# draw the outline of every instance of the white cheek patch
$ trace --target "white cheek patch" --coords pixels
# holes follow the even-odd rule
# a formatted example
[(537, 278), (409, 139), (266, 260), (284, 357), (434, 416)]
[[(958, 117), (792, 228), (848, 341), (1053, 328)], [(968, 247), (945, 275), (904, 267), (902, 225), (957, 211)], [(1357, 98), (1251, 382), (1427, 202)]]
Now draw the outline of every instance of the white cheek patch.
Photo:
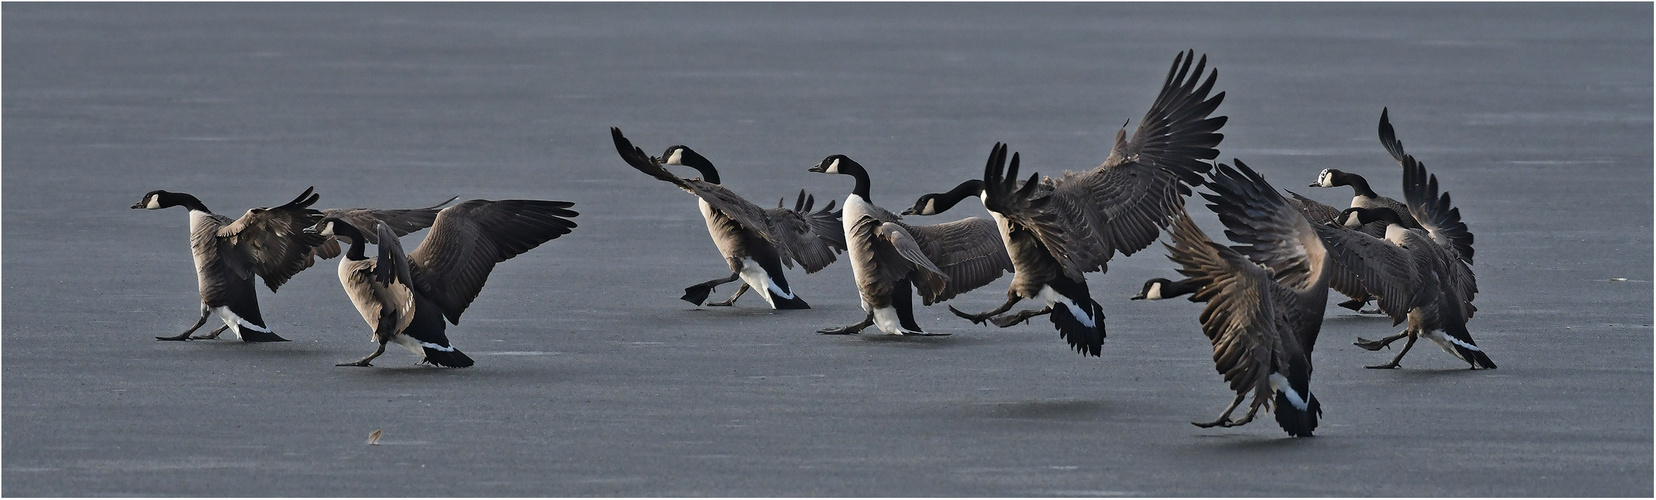
[(146, 209), (159, 209), (161, 208), (158, 200), (158, 196), (153, 195), (148, 198), (146, 205)]
[(836, 158), (825, 170), (826, 173), (839, 173), (838, 167), (840, 162), (840, 160)]
[(333, 222), (328, 222), (322, 229), (318, 234), (325, 236), (333, 236), (335, 235)]
[(1331, 173), (1329, 169), (1324, 169), (1319, 174), (1317, 181), (1320, 187), (1333, 187), (1332, 178)]
[(937, 201), (934, 199), (929, 199), (924, 209), (921, 213), (923, 215), (932, 215), (938, 213), (938, 211), (935, 206)]
[(1162, 291), (1162, 285), (1159, 281), (1151, 284), (1151, 288), (1145, 293), (1145, 299), (1150, 300), (1159, 300), (1163, 298)]
[(674, 150), (672, 154), (663, 164), (670, 165), (682, 165), (682, 155), (683, 149), (679, 148)]

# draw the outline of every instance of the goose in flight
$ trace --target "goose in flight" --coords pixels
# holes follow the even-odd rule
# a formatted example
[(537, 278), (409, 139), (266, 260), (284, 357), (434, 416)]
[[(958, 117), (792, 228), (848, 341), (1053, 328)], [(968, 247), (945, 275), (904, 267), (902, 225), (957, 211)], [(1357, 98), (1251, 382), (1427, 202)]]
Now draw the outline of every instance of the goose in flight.
[[(1174, 224), (1169, 256), (1187, 279), (1179, 281), (1158, 278), (1147, 281), (1137, 299), (1165, 299), (1190, 294), (1190, 301), (1207, 303), (1200, 316), (1203, 331), (1212, 344), (1215, 367), (1237, 394), (1234, 400), (1215, 421), (1194, 424), (1200, 427), (1234, 427), (1250, 422), (1261, 408), (1274, 412), (1279, 425), (1293, 437), (1311, 436), (1321, 413), (1321, 405), (1308, 387), (1312, 369), (1311, 355), (1323, 320), (1330, 280), (1340, 271), (1326, 245), (1325, 238), (1343, 233), (1359, 234), (1329, 225), (1311, 223), (1295, 205), (1239, 159), (1234, 168), (1219, 163), (1207, 185), (1214, 194), (1202, 193), (1227, 229), (1226, 234), (1241, 245), (1229, 247), (1213, 242), (1185, 215)], [(1231, 415), (1251, 393), (1253, 400), (1245, 417), (1232, 420)]]
[(931, 305), (992, 282), (1013, 268), (993, 221), (974, 217), (937, 225), (913, 225), (903, 222), (900, 217), (874, 204), (870, 196), (870, 179), (865, 168), (845, 155), (837, 154), (827, 157), (808, 170), (819, 173), (848, 175), (856, 179), (853, 189), (843, 205), (843, 230), (850, 262), (866, 316), (862, 321), (842, 327), (819, 330), (823, 334), (854, 334), (873, 324), (889, 335), (933, 335), (924, 332), (914, 319), (911, 294), (917, 292), (925, 305)]
[[(457, 325), (461, 315), (480, 292), (495, 265), (572, 231), (576, 226), (571, 202), (532, 200), (470, 200), (441, 210), (424, 241), (411, 252), (404, 254), (400, 241), (389, 225), (376, 220), (364, 225), (344, 218), (324, 217), (304, 233), (345, 238), (350, 245), (339, 265), (339, 278), (344, 289), (373, 332), (371, 340), (378, 343), (377, 350), (362, 359), (339, 366), (366, 366), (385, 351), (386, 344), (393, 341), (422, 357), (421, 361), (444, 367), (468, 367), (474, 361), (450, 345), (445, 332), (445, 321)], [(365, 244), (377, 241), (377, 256), (367, 256)]]
[[(796, 261), (809, 273), (817, 272), (832, 263), (846, 248), (838, 212), (831, 201), (820, 210), (813, 212), (814, 198), (801, 191), (793, 209), (784, 208), (764, 209), (742, 198), (721, 185), (719, 174), (713, 164), (704, 157), (683, 145), (670, 146), (660, 158), (650, 157), (624, 137), (619, 129), (611, 127), (612, 138), (619, 153), (630, 166), (656, 178), (671, 183), (696, 196), (711, 237), (732, 271), (730, 275), (687, 287), (682, 299), (700, 306), (716, 286), (740, 279), (744, 282), (728, 300), (706, 304), (710, 306), (729, 306), (750, 288), (763, 291), (762, 297), (774, 309), (808, 309), (809, 305), (795, 294), (782, 271), (784, 266), (791, 269)], [(701, 173), (701, 178), (680, 178), (667, 170), (665, 166), (687, 166)]]
[[(303, 233), (303, 229), (326, 215), (352, 220), (383, 219), (400, 235), (428, 227), (442, 204), (420, 209), (379, 210), (362, 208), (317, 210), (310, 208), (319, 198), (312, 186), (288, 203), (275, 207), (252, 208), (237, 220), (213, 213), (197, 198), (189, 194), (159, 190), (148, 192), (130, 208), (153, 210), (181, 206), (189, 210), (191, 249), (195, 264), (201, 303), (198, 320), (181, 334), (156, 338), (162, 340), (213, 339), (228, 328), (242, 341), (253, 342), (287, 341), (267, 328), (259, 309), (253, 276), (260, 276), (273, 293), (294, 275), (312, 265), (317, 257), (325, 259), (337, 256), (341, 250), (333, 238)], [(217, 316), (225, 325), (208, 334), (192, 337), (193, 333), (206, 324), (210, 316)]]
[[(1117, 251), (1128, 256), (1150, 245), (1180, 210), (1191, 186), (1200, 185), (1211, 165), (1203, 161), (1217, 157), (1226, 116), (1210, 116), (1223, 100), (1224, 91), (1210, 96), (1218, 71), (1206, 72), (1205, 56), (1197, 63), (1193, 51), (1177, 55), (1155, 100), (1130, 140), (1125, 129), (1118, 131), (1111, 152), (1101, 165), (1083, 172), (1067, 172), (1060, 178), (1042, 178), (1036, 173), (1019, 185), (1019, 155), (1014, 153), (1008, 168), (1005, 144), (995, 144), (981, 179), (968, 180), (947, 193), (923, 195), (910, 211), (921, 214), (941, 213), (968, 196), (978, 196), (995, 220), (1014, 267), (1014, 278), (1001, 307), (974, 315), (950, 308), (952, 313), (977, 323), (988, 321), (1004, 328), (1046, 314), (1064, 339), (1081, 354), (1099, 356), (1105, 335), (1104, 314), (1090, 295), (1083, 272), (1107, 272), (1107, 264)], [(1025, 299), (1044, 301), (1043, 307), (998, 317)]]

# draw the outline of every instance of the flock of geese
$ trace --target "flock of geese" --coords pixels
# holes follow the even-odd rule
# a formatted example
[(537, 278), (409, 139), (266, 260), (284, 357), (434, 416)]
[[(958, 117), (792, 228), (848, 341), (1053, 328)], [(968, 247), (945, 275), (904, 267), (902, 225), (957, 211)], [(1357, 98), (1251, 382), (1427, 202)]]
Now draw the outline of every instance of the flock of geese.
[[(751, 288), (773, 309), (809, 309), (784, 275), (796, 262), (809, 274), (824, 269), (846, 253), (866, 316), (853, 324), (819, 330), (824, 334), (857, 334), (871, 325), (891, 335), (929, 335), (913, 317), (913, 294), (929, 306), (1014, 273), (1004, 305), (976, 314), (949, 308), (959, 318), (1005, 328), (1046, 315), (1063, 340), (1082, 355), (1099, 356), (1105, 336), (1105, 314), (1087, 287), (1086, 272), (1106, 272), (1110, 258), (1142, 251), (1167, 231), (1169, 256), (1184, 279), (1151, 278), (1134, 299), (1158, 300), (1184, 296), (1206, 304), (1198, 319), (1212, 343), (1215, 367), (1237, 395), (1217, 419), (1196, 426), (1243, 426), (1265, 408), (1291, 436), (1311, 436), (1322, 410), (1310, 389), (1311, 357), (1331, 289), (1351, 298), (1339, 305), (1359, 311), (1370, 302), (1405, 330), (1379, 340), (1358, 339), (1356, 346), (1376, 351), (1404, 338), (1408, 341), (1389, 363), (1368, 368), (1396, 368), (1418, 339), (1426, 338), (1474, 368), (1496, 368), (1465, 328), (1474, 313), (1473, 236), (1433, 174), (1403, 149), (1384, 110), (1379, 125), (1380, 142), (1402, 169), (1403, 201), (1382, 197), (1358, 174), (1323, 169), (1311, 187), (1349, 186), (1356, 192), (1349, 208), (1338, 209), (1290, 192), (1288, 198), (1242, 161), (1215, 164), (1226, 116), (1213, 116), (1225, 92), (1212, 93), (1217, 74), (1191, 51), (1177, 55), (1159, 94), (1131, 137), (1122, 129), (1101, 166), (1057, 177), (1021, 176), (1019, 154), (997, 142), (980, 177), (971, 177), (946, 192), (923, 195), (899, 215), (873, 203), (869, 170), (845, 155), (830, 155), (808, 171), (849, 176), (855, 183), (839, 211), (832, 201), (814, 212), (815, 198), (801, 191), (792, 207), (762, 208), (723, 187), (713, 162), (680, 144), (657, 156), (646, 155), (615, 128), (610, 129), (618, 153), (629, 166), (695, 195), (709, 232), (731, 274), (686, 287), (682, 299), (697, 305), (730, 306)], [(251, 209), (238, 220), (213, 213), (192, 195), (163, 191), (147, 192), (132, 209), (188, 208), (201, 303), (198, 321), (183, 333), (159, 340), (211, 339), (228, 329), (245, 342), (284, 341), (264, 324), (256, 301), (255, 274), (273, 291), (300, 271), (343, 252), (338, 278), (379, 345), (371, 355), (340, 366), (367, 366), (394, 341), (435, 366), (466, 367), (474, 363), (444, 335), (479, 293), (495, 265), (575, 229), (570, 201), (474, 200), (414, 209), (312, 209), (319, 196), (309, 189), (283, 206)], [(1229, 246), (1210, 239), (1185, 213), (1185, 200), (1196, 187), (1226, 229)], [(920, 225), (902, 216), (934, 216), (954, 208), (967, 198), (976, 198), (991, 216)], [(411, 252), (404, 252), (399, 237), (429, 227), (427, 238)], [(741, 281), (727, 301), (706, 302), (716, 286)], [(225, 324), (209, 334), (194, 335), (212, 315)], [(690, 167), (701, 177), (679, 178), (668, 167)], [(1231, 417), (1251, 393), (1253, 401), (1242, 418)], [(1008, 312), (1027, 299), (1039, 308)]]

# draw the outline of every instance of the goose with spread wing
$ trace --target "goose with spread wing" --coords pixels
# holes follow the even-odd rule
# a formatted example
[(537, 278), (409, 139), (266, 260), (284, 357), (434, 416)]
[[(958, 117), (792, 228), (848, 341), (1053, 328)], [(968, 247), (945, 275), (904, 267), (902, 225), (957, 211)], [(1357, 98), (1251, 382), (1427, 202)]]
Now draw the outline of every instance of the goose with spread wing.
[[(243, 341), (252, 342), (286, 341), (266, 326), (259, 309), (253, 276), (258, 275), (273, 293), (294, 275), (314, 264), (315, 258), (331, 258), (340, 254), (338, 244), (330, 237), (303, 233), (302, 229), (329, 215), (346, 218), (376, 218), (386, 220), (398, 235), (429, 227), (436, 215), (437, 209), (448, 201), (429, 208), (380, 210), (360, 208), (318, 210), (310, 207), (319, 199), (312, 186), (290, 202), (276, 207), (254, 207), (237, 220), (214, 213), (191, 194), (158, 190), (147, 193), (130, 208), (153, 210), (182, 206), (189, 210), (191, 242), (201, 300), (200, 314), (194, 324), (179, 335), (156, 338), (162, 340), (214, 339), (227, 328)], [(204, 325), (210, 316), (217, 316), (225, 325), (205, 335), (191, 336)]]
[(874, 204), (870, 196), (870, 177), (862, 165), (841, 153), (827, 157), (808, 170), (819, 173), (848, 175), (855, 179), (853, 190), (842, 206), (844, 211), (842, 221), (847, 253), (866, 316), (862, 321), (842, 327), (819, 330), (823, 334), (855, 334), (873, 324), (889, 335), (932, 335), (923, 331), (913, 317), (911, 293), (918, 293), (925, 305), (931, 305), (992, 282), (1013, 268), (994, 222), (974, 217), (937, 225), (913, 225), (903, 222), (900, 217)]
[(1390, 363), (1368, 367), (1384, 369), (1396, 368), (1418, 339), (1427, 338), (1447, 352), (1468, 363), (1472, 369), (1497, 367), (1473, 340), (1465, 325), (1477, 309), (1471, 303), (1477, 291), (1475, 277), (1470, 268), (1473, 261), (1473, 236), (1446, 192), (1440, 192), (1437, 177), (1426, 170), (1424, 164), (1407, 154), (1383, 111), (1380, 127), (1381, 141), (1390, 154), (1403, 168), (1403, 186), (1406, 210), (1419, 227), (1409, 228), (1403, 213), (1391, 208), (1351, 208), (1343, 215), (1357, 218), (1361, 222), (1382, 221), (1387, 224), (1384, 238), (1366, 236), (1350, 238), (1338, 253), (1346, 266), (1364, 271), (1356, 273), (1364, 287), (1379, 297), (1376, 305), (1397, 323), (1408, 322), (1405, 331), (1379, 340), (1358, 339), (1356, 346), (1376, 351), (1404, 338), (1409, 340)]
[[(1181, 208), (1191, 186), (1199, 185), (1211, 165), (1204, 161), (1217, 157), (1226, 116), (1211, 116), (1223, 100), (1224, 92), (1211, 94), (1218, 71), (1206, 72), (1205, 56), (1197, 63), (1193, 50), (1177, 55), (1157, 97), (1130, 140), (1124, 128), (1117, 133), (1111, 153), (1101, 165), (1083, 172), (1067, 172), (1060, 178), (1041, 178), (1037, 173), (1018, 185), (1019, 154), (1014, 153), (1008, 168), (1005, 145), (996, 143), (981, 179), (969, 180), (947, 193), (926, 195), (917, 200), (912, 213), (931, 214), (943, 212), (968, 196), (978, 196), (993, 216), (1016, 271), (1005, 303), (993, 310), (973, 315), (951, 308), (952, 313), (977, 323), (989, 321), (1004, 328), (1046, 314), (1062, 337), (1081, 354), (1099, 356), (1105, 335), (1104, 314), (1090, 295), (1083, 272), (1107, 272), (1107, 262), (1118, 252), (1128, 256), (1150, 245)], [(1040, 299), (1045, 307), (999, 316), (1024, 299)]]
[[(339, 265), (339, 278), (350, 299), (373, 331), (371, 340), (378, 343), (377, 350), (362, 359), (339, 366), (370, 366), (370, 362), (384, 352), (387, 343), (394, 342), (423, 357), (421, 361), (444, 367), (465, 367), (473, 365), (473, 360), (449, 344), (445, 321), (457, 325), (461, 315), (481, 291), (495, 265), (572, 231), (576, 226), (571, 202), (534, 200), (470, 200), (441, 210), (424, 241), (411, 252), (405, 253), (391, 225), (378, 221), (363, 224), (346, 218), (326, 217), (302, 231), (308, 234), (345, 238), (350, 245)], [(366, 254), (366, 243), (377, 242), (377, 256), (371, 257)]]
[[(711, 237), (732, 271), (731, 275), (686, 287), (682, 299), (700, 306), (716, 286), (738, 280), (744, 282), (727, 301), (706, 303), (710, 306), (729, 306), (750, 288), (763, 291), (763, 299), (774, 309), (808, 309), (809, 305), (795, 294), (783, 272), (783, 267), (793, 268), (795, 260), (810, 274), (830, 265), (846, 247), (840, 227), (839, 213), (831, 200), (822, 210), (811, 212), (815, 197), (801, 191), (793, 209), (782, 207), (764, 209), (742, 198), (721, 185), (718, 171), (709, 160), (682, 144), (669, 147), (660, 158), (650, 157), (624, 137), (619, 129), (611, 127), (612, 138), (620, 155), (631, 166), (658, 179), (671, 183), (696, 196)], [(687, 166), (701, 173), (701, 178), (680, 178), (667, 170), (665, 166)]]
[[(1207, 303), (1200, 317), (1203, 331), (1212, 344), (1215, 366), (1237, 395), (1217, 420), (1194, 425), (1234, 427), (1250, 422), (1261, 408), (1274, 412), (1279, 425), (1293, 437), (1312, 436), (1322, 407), (1308, 387), (1312, 370), (1311, 355), (1322, 323), (1331, 279), (1340, 271), (1325, 245), (1325, 238), (1338, 233), (1357, 233), (1325, 224), (1314, 224), (1289, 200), (1281, 196), (1262, 176), (1237, 159), (1235, 168), (1219, 163), (1207, 185), (1215, 193), (1202, 195), (1227, 229), (1226, 234), (1241, 245), (1229, 247), (1214, 243), (1185, 215), (1174, 224), (1168, 258), (1181, 265), (1179, 272), (1187, 278), (1178, 282), (1160, 278), (1147, 281), (1137, 299), (1167, 299), (1191, 293), (1190, 301)], [(1253, 400), (1246, 415), (1238, 420), (1230, 416), (1251, 393)]]

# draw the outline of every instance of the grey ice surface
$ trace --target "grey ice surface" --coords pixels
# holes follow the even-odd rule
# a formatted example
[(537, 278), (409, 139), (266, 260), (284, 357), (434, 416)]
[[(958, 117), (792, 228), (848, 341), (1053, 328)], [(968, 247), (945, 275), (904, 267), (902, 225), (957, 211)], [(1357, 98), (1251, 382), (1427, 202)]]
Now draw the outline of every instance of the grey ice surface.
[[(1651, 4), (464, 4), (4, 4), (3, 9), (3, 494), (10, 496), (708, 495), (1185, 496), (1652, 496), (1652, 8)], [(804, 171), (827, 154), (846, 153), (871, 168), (874, 201), (895, 209), (977, 174), (994, 141), (1008, 141), (1029, 169), (1051, 174), (1096, 166), (1122, 123), (1138, 124), (1175, 54), (1189, 47), (1207, 55), (1226, 94), (1223, 158), (1241, 157), (1280, 187), (1340, 205), (1351, 191), (1305, 187), (1323, 167), (1364, 173), (1382, 193), (1399, 197), (1398, 171), (1375, 139), (1379, 113), (1387, 105), (1402, 140), (1439, 178), (1476, 234), (1479, 312), (1469, 329), (1501, 368), (1480, 372), (1423, 343), (1394, 371), (1363, 370), (1396, 352), (1363, 352), (1350, 342), (1397, 332), (1390, 322), (1331, 307), (1316, 353), (1313, 389), (1327, 410), (1315, 438), (1290, 440), (1269, 418), (1235, 429), (1196, 429), (1230, 401), (1190, 302), (1128, 302), (1144, 279), (1174, 273), (1160, 246), (1115, 261), (1089, 285), (1109, 317), (1103, 358), (1076, 356), (1043, 320), (1002, 330), (968, 324), (938, 306), (919, 309), (922, 326), (950, 337), (822, 336), (813, 331), (861, 318), (847, 263), (791, 279), (814, 310), (772, 313), (751, 293), (732, 308), (695, 308), (677, 299), (683, 286), (726, 273), (688, 195), (624, 166), (606, 130), (616, 125), (652, 153), (683, 142), (717, 162), (732, 189), (764, 204), (806, 188), (820, 199), (844, 198), (851, 180)], [(315, 184), (323, 207), (417, 207), (451, 197), (573, 200), (579, 229), (500, 266), (450, 337), (478, 366), (455, 370), (412, 366), (415, 357), (394, 349), (369, 369), (332, 366), (370, 352), (369, 330), (347, 301), (327, 260), (261, 299), (266, 321), (293, 343), (154, 342), (187, 326), (198, 306), (182, 208), (150, 213), (126, 208), (153, 188), (191, 192), (221, 214), (281, 203)], [(953, 301), (962, 310), (988, 309), (1002, 300), (1006, 279)], [(1192, 201), (1199, 222), (1217, 235), (1216, 219)], [(985, 213), (970, 203), (936, 220)]]

